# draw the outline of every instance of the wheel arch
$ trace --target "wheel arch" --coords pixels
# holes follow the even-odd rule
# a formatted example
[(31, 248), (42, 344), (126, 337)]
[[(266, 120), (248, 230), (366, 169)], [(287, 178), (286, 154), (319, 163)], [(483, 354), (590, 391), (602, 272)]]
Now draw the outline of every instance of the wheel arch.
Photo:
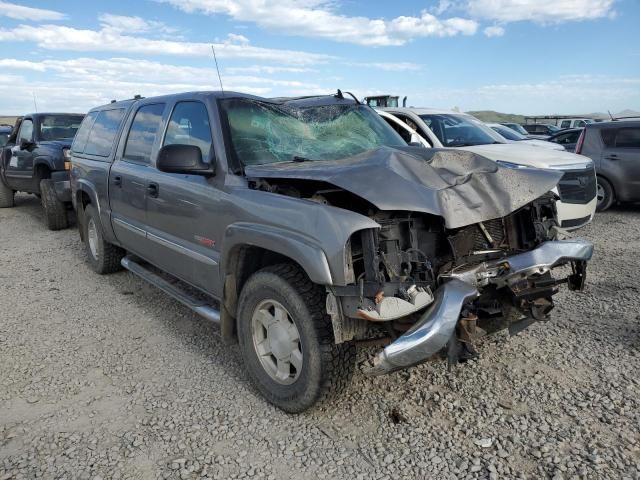
[(297, 265), (308, 277), (312, 282), (321, 285), (331, 285), (332, 279), (327, 258), (322, 250), (299, 236), (276, 228), (257, 225), (233, 225), (227, 229), (222, 257), (223, 259), (221, 272), (222, 276), (223, 292), (221, 306), (221, 332), (226, 341), (234, 341), (236, 337), (235, 328), (235, 319), (240, 293), (249, 276), (265, 267), (281, 263), (289, 263)]

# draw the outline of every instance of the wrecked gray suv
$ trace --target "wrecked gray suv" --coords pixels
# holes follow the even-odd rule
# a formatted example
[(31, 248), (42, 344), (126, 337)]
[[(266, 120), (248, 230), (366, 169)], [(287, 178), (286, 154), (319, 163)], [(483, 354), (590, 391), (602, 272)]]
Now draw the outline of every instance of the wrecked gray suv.
[[(482, 334), (504, 329), (519, 330), (535, 320), (548, 320), (559, 285), (566, 283), (570, 290), (582, 290), (593, 245), (583, 240), (557, 240), (553, 189), (562, 173), (525, 168), (509, 169), (470, 152), (409, 147), (373, 110), (341, 95), (288, 99), (265, 99), (236, 93), (200, 92), (112, 103), (92, 110), (83, 122), (72, 147), (71, 186), (89, 263), (99, 274), (125, 267), (220, 326), (224, 339), (238, 342), (248, 372), (257, 389), (272, 403), (289, 412), (302, 412), (327, 394), (344, 386), (354, 370), (356, 344), (381, 345), (362, 370), (371, 375), (385, 374), (417, 365), (440, 352), (453, 363), (477, 355), (474, 344)], [(554, 278), (550, 270), (563, 265), (562, 278)]]

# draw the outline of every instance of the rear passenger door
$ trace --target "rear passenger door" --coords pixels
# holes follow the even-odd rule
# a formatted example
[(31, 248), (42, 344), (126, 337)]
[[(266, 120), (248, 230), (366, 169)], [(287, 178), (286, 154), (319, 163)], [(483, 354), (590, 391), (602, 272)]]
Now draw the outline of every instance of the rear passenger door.
[(602, 133), (603, 141), (605, 145), (602, 156), (601, 165), (606, 166), (608, 170), (615, 169), (621, 172), (629, 191), (636, 192), (635, 198), (640, 200), (640, 127), (623, 127), (612, 129), (604, 129)]
[[(224, 180), (222, 176), (215, 177), (162, 172), (152, 167), (148, 169), (148, 179), (158, 185), (157, 195), (147, 197), (148, 253), (153, 263), (162, 269), (203, 290), (214, 294), (220, 291), (219, 278), (219, 250), (217, 242), (221, 233), (219, 222), (225, 214), (223, 207), (224, 192), (216, 186)], [(215, 162), (210, 116), (204, 103), (188, 99), (175, 103), (170, 115), (162, 145), (178, 144), (199, 146), (204, 162)]]
[(153, 103), (139, 106), (121, 138), (109, 176), (109, 195), (112, 214), (112, 224), (115, 236), (124, 247), (142, 257), (148, 260), (147, 250), (146, 221), (147, 197), (149, 192), (153, 193), (153, 188), (148, 178), (152, 155), (157, 151), (157, 139), (161, 130), (163, 114), (165, 107), (165, 103)]

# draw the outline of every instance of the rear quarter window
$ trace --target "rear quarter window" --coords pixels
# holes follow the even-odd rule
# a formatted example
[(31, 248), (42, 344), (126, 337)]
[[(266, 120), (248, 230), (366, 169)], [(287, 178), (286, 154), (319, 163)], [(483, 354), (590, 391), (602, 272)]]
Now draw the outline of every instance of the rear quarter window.
[(616, 147), (621, 148), (640, 148), (640, 128), (621, 128), (618, 132), (616, 138)]
[(94, 122), (84, 149), (85, 154), (103, 157), (108, 157), (112, 150), (115, 138), (122, 122), (125, 112), (124, 108), (105, 110), (99, 112)]
[(88, 138), (92, 127), (95, 120), (99, 112), (91, 112), (84, 118), (74, 139), (71, 147), (71, 151), (75, 153), (83, 153)]

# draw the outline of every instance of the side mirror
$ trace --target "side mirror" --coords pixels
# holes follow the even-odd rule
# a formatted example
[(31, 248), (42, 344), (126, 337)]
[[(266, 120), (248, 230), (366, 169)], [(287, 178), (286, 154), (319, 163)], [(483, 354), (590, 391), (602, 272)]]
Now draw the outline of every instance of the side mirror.
[(21, 150), (27, 150), (32, 147), (33, 144), (34, 143), (26, 139), (21, 139), (20, 144), (19, 146)]
[(209, 164), (203, 161), (201, 151), (199, 147), (191, 145), (180, 144), (164, 145), (158, 153), (157, 166), (158, 170), (169, 173), (178, 173), (198, 175), (213, 175), (215, 172), (213, 161)]

